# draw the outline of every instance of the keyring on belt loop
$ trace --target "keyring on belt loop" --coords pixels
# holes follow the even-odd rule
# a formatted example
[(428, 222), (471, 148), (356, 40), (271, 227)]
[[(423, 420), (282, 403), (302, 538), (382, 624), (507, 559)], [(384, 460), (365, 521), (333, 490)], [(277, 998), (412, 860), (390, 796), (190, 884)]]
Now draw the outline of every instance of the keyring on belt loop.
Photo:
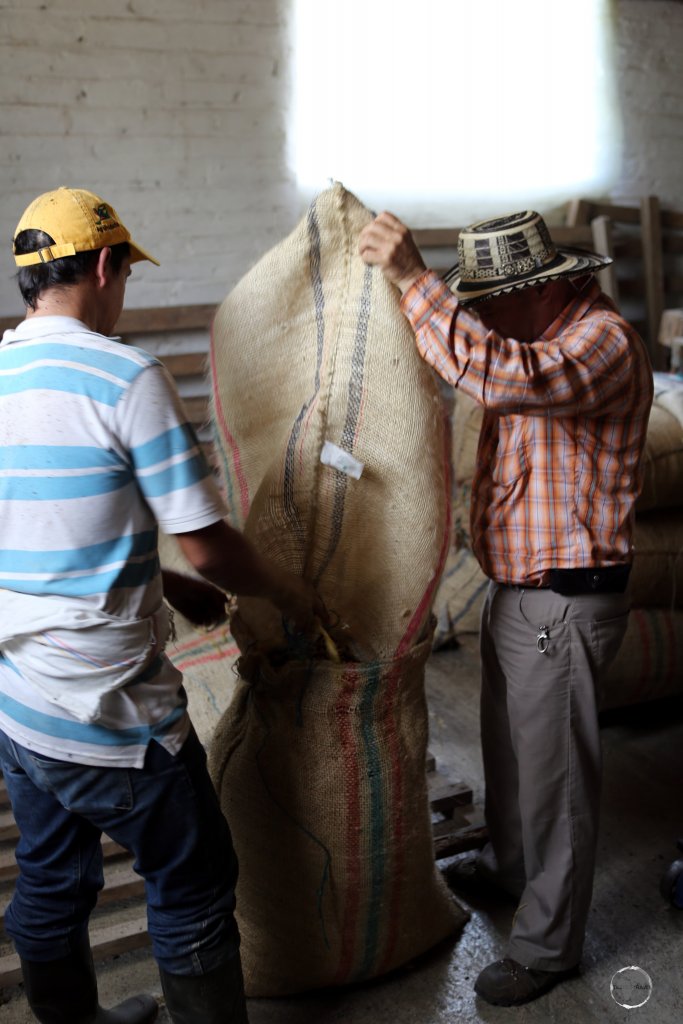
[(541, 625), (534, 627), (532, 623), (528, 618), (525, 613), (522, 606), (522, 602), (526, 588), (522, 588), (520, 592), (519, 603), (519, 610), (520, 614), (526, 623), (534, 630), (536, 637), (536, 643), (537, 651), (541, 654), (547, 653), (549, 646), (549, 627), (546, 625)]

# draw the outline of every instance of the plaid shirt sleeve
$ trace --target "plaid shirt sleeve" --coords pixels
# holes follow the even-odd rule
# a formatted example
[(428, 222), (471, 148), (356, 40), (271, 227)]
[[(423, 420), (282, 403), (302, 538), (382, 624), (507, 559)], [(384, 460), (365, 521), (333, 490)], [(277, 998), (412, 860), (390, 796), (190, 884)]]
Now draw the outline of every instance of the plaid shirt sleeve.
[(500, 414), (541, 414), (545, 416), (603, 415), (619, 408), (630, 389), (630, 379), (633, 371), (632, 350), (628, 337), (629, 327), (609, 305), (601, 304), (598, 315), (591, 315), (591, 307), (601, 292), (597, 284), (583, 297), (578, 297), (549, 328), (545, 335), (532, 343), (521, 342), (486, 329), (478, 318), (460, 305), (452, 292), (435, 272), (427, 270), (402, 297), (401, 307), (413, 328), (420, 353), (441, 377), (489, 409)]

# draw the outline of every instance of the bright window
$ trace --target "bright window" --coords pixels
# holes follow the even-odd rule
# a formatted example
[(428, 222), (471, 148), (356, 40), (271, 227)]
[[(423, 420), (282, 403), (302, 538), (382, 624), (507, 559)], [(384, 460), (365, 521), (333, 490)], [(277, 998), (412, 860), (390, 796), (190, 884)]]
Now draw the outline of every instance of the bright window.
[(502, 205), (541, 205), (603, 190), (609, 183), (617, 142), (611, 90), (608, 0), (315, 0), (294, 0), (294, 78), (290, 165), (304, 194), (321, 190), (334, 178), (371, 204), (407, 206), (435, 213), (467, 208), (475, 216), (500, 211)]

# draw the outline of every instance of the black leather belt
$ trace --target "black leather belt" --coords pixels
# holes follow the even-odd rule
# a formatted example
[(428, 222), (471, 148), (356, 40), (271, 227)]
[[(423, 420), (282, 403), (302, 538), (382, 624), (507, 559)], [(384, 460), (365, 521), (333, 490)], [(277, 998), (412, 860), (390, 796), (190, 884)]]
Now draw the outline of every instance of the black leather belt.
[(548, 582), (540, 587), (532, 585), (518, 584), (498, 584), (519, 590), (549, 589), (564, 596), (599, 593), (624, 593), (627, 587), (631, 566), (625, 565), (603, 567), (593, 567), (577, 569), (548, 569)]
[(567, 596), (580, 594), (603, 593), (624, 593), (627, 587), (631, 565), (619, 565), (603, 567), (593, 567), (577, 569), (549, 569), (548, 587), (555, 592)]

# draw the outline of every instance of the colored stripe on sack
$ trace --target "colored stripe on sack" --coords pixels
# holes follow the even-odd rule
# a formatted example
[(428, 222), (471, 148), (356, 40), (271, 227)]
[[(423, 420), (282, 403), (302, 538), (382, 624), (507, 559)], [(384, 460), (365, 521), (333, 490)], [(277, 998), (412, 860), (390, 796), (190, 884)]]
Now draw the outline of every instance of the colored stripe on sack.
[(411, 619), (407, 629), (396, 650), (395, 657), (399, 657), (406, 653), (415, 641), (416, 635), (421, 628), (425, 617), (433, 602), (436, 590), (440, 582), (450, 546), (451, 538), (452, 509), (450, 499), (450, 437), (446, 429), (447, 419), (444, 411), (443, 418), (443, 439), (444, 443), (443, 456), (443, 468), (445, 487), (443, 496), (446, 510), (444, 532), (436, 570), (428, 586)]
[(373, 726), (374, 715), (373, 710), (379, 689), (381, 674), (378, 664), (366, 665), (367, 678), (359, 711), (362, 726), (361, 731), (364, 749), (369, 803), (370, 881), (363, 954), (359, 970), (359, 979), (370, 976), (376, 963), (386, 872), (385, 852), (386, 844), (385, 828), (386, 814), (382, 783), (383, 774), (380, 759), (378, 736)]
[[(363, 286), (359, 304), (357, 323), (348, 389), (348, 395), (346, 415), (341, 437), (341, 446), (346, 452), (353, 453), (355, 439), (363, 395), (363, 377), (371, 304), (372, 270), (371, 266), (365, 266)], [(344, 473), (336, 472), (334, 483), (334, 498), (331, 514), (332, 527), (326, 551), (315, 576), (314, 583), (319, 583), (337, 548), (342, 532), (345, 500), (350, 478)]]
[(320, 389), (322, 359), (324, 348), (325, 326), (325, 303), (321, 272), (321, 243), (319, 227), (316, 214), (316, 202), (309, 209), (307, 220), (308, 233), (310, 241), (309, 266), (314, 299), (317, 344), (316, 349), (316, 365), (314, 378), (313, 393), (303, 405), (296, 419), (288, 440), (285, 455), (283, 479), (283, 504), (285, 517), (294, 524), (299, 542), (305, 549), (306, 541), (304, 527), (294, 499), (294, 464), (296, 447), (301, 435), (303, 425)]
[[(250, 501), (247, 480), (241, 462), (239, 448), (235, 439), (228, 428), (227, 422), (223, 411), (218, 390), (218, 376), (216, 364), (216, 358), (214, 334), (214, 321), (211, 326), (210, 337), (210, 359), (214, 413), (222, 434), (221, 440), (226, 442), (232, 455), (232, 462), (239, 491), (240, 503), (240, 508), (243, 524), (248, 516)], [(225, 456), (225, 449), (219, 444), (219, 448), (224, 462), (224, 471), (223, 475), (226, 483), (228, 503), (233, 507), (231, 481), (231, 475), (228, 471)]]
[(404, 778), (401, 746), (396, 725), (396, 715), (398, 711), (397, 691), (401, 680), (404, 665), (396, 664), (386, 676), (384, 700), (386, 709), (392, 709), (392, 713), (386, 715), (385, 727), (390, 769), (387, 781), (390, 794), (390, 812), (388, 816), (388, 827), (391, 831), (390, 846), (393, 858), (392, 871), (393, 882), (387, 903), (388, 909), (385, 925), (385, 946), (378, 972), (385, 973), (392, 965), (397, 940), (400, 932), (399, 925), (403, 900), (403, 880), (405, 876), (406, 854), (406, 825), (404, 795)]
[(221, 626), (207, 633), (193, 636), (188, 640), (180, 644), (174, 644), (172, 649), (166, 649), (170, 659), (177, 668), (182, 671), (199, 664), (219, 661), (233, 657), (239, 653), (239, 649), (229, 630), (226, 626)]
[[(386, 737), (391, 767), (388, 783), (391, 795), (390, 800), (391, 813), (388, 818), (391, 834), (390, 842), (393, 858), (393, 883), (388, 898), (388, 914), (385, 927), (386, 943), (379, 970), (383, 973), (390, 968), (399, 934), (399, 924), (403, 899), (402, 884), (406, 859), (406, 827), (403, 796), (404, 782), (400, 746), (394, 716), (390, 715), (386, 721)], [(450, 546), (451, 535), (450, 468), (449, 433), (444, 429), (443, 469), (445, 486), (444, 493), (446, 512), (444, 533), (436, 571), (396, 651), (396, 659), (406, 654), (414, 642), (416, 632), (421, 627), (440, 581)], [(397, 707), (396, 695), (403, 667), (398, 665), (391, 670), (386, 679), (384, 699), (387, 708)], [(447, 421), (444, 413), (444, 427)]]
[(345, 886), (346, 899), (341, 926), (341, 945), (339, 962), (333, 984), (345, 984), (351, 979), (355, 958), (356, 936), (358, 924), (361, 882), (360, 836), (362, 827), (360, 805), (360, 763), (353, 725), (354, 717), (351, 712), (351, 706), (359, 681), (359, 675), (356, 669), (350, 668), (343, 672), (339, 699), (334, 709), (335, 718), (338, 724), (340, 744), (343, 764), (343, 782), (345, 793), (346, 812), (344, 816), (345, 834)]
[(633, 609), (632, 614), (634, 615), (641, 641), (640, 645), (641, 659), (641, 670), (639, 684), (647, 684), (651, 674), (650, 657), (650, 638), (648, 633), (647, 622), (645, 616), (645, 612), (639, 609)]
[(666, 676), (667, 681), (672, 681), (675, 679), (676, 661), (676, 642), (673, 617), (670, 611), (663, 611), (662, 615), (668, 642), (668, 651), (669, 655)]

